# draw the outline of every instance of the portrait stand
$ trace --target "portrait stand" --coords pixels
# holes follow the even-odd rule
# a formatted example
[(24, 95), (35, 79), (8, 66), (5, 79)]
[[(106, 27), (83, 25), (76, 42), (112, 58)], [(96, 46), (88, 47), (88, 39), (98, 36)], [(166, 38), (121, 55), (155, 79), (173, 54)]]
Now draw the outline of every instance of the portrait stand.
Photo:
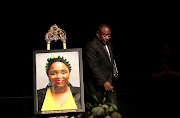
[[(48, 31), (45, 36), (45, 39), (47, 43), (47, 51), (50, 51), (50, 45), (51, 41), (55, 40), (55, 42), (59, 40), (61, 40), (63, 44), (63, 49), (66, 50), (67, 49), (66, 46), (66, 39), (67, 39), (65, 31), (57, 26), (55, 23), (54, 25), (52, 25)], [(48, 118), (69, 118), (69, 116), (65, 115), (66, 116), (57, 116), (57, 115), (54, 117), (55, 116), (51, 117)], [(74, 118), (74, 116), (70, 117), (72, 118)]]

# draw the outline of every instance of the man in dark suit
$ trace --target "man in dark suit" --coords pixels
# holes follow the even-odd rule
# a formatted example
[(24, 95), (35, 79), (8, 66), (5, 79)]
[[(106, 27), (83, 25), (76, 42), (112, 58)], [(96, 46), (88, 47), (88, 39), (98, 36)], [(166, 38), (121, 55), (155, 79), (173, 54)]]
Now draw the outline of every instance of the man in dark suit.
[(112, 43), (108, 42), (111, 37), (111, 31), (109, 26), (104, 24), (103, 24), (99, 26), (99, 31), (96, 32), (97, 37), (88, 43), (85, 49), (85, 59), (87, 64), (87, 68), (84, 70), (87, 72), (85, 72), (87, 76), (84, 78), (85, 88), (85, 100), (89, 102), (90, 100), (91, 102), (91, 97), (94, 95), (99, 98), (102, 98), (105, 91), (107, 94), (107, 100), (112, 103), (117, 105), (116, 93), (112, 85), (112, 79), (113, 75), (116, 77), (119, 75), (116, 73), (114, 68), (113, 49)]

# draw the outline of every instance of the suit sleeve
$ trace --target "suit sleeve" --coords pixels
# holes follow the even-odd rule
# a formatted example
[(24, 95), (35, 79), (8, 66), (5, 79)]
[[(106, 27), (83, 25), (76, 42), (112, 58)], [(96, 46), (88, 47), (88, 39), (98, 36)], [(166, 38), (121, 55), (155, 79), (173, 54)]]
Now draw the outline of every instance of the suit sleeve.
[(86, 57), (85, 57), (89, 68), (91, 73), (93, 76), (92, 80), (93, 79), (95, 79), (98, 85), (100, 86), (104, 85), (105, 81), (106, 83), (107, 81), (100, 69), (97, 62), (97, 53), (95, 49), (96, 48), (91, 45), (87, 45), (86, 49), (85, 54)]

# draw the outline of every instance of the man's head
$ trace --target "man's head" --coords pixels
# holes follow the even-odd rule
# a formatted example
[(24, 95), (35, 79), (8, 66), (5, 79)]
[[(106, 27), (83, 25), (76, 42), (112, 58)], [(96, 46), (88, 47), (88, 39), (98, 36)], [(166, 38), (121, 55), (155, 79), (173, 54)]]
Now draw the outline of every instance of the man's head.
[(97, 31), (96, 35), (97, 35), (100, 41), (105, 45), (106, 45), (111, 37), (111, 31), (109, 26), (105, 24), (103, 24), (99, 26), (99, 31)]

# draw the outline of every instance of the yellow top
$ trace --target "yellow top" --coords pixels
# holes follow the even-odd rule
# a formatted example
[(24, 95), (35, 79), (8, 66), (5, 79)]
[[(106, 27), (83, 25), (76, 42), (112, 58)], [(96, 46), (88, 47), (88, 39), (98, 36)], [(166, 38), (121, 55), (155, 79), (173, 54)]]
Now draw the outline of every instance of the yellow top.
[(73, 109), (77, 109), (77, 107), (72, 94), (70, 90), (70, 92), (69, 96), (65, 104), (61, 107), (56, 104), (53, 98), (51, 93), (50, 88), (48, 88), (46, 94), (43, 104), (42, 109), (41, 107), (41, 111), (57, 110), (64, 110)]

